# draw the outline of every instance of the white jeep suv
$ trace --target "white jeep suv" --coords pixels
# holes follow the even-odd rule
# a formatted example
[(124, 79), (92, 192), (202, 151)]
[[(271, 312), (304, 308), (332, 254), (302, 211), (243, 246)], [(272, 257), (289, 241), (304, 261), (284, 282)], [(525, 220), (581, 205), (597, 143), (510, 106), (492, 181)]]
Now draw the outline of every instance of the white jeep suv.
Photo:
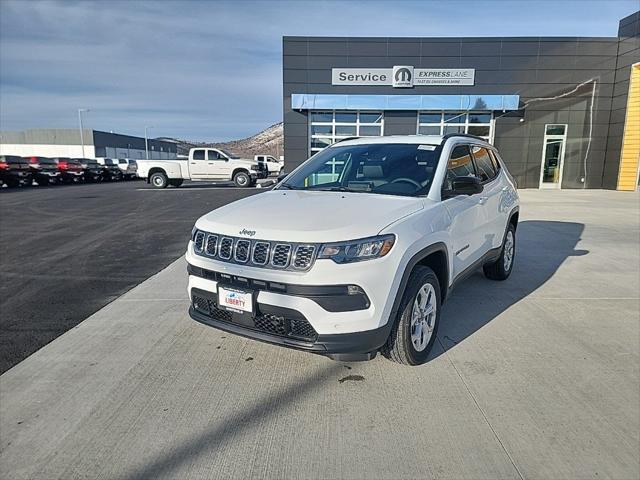
[(495, 148), (480, 138), (458, 134), (444, 136), (394, 136), (350, 139), (338, 142), (314, 155), (280, 182), (273, 190), (228, 204), (197, 219), (186, 254), (189, 277), (190, 315), (197, 321), (233, 333), (276, 344), (322, 354), (345, 361), (373, 358), (378, 350), (392, 360), (411, 365), (424, 363), (436, 338), (442, 304), (455, 284), (482, 266), (489, 279), (506, 280), (513, 266), (519, 202), (516, 186)]

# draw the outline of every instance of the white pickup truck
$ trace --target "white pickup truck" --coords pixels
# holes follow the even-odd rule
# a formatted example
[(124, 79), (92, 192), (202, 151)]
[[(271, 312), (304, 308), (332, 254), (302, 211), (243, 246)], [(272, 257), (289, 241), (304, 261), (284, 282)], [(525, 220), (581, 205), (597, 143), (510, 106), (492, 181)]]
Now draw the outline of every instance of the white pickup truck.
[(283, 171), (284, 167), (284, 161), (276, 159), (273, 155), (255, 155), (254, 159), (258, 162), (266, 164), (266, 167), (269, 175), (274, 175), (278, 176)]
[(197, 181), (232, 181), (239, 187), (246, 187), (255, 186), (258, 178), (264, 178), (269, 175), (266, 169), (257, 160), (243, 159), (223, 150), (214, 148), (191, 148), (188, 159), (184, 160), (137, 160), (138, 168), (138, 176), (146, 179), (155, 188), (165, 188), (170, 185), (179, 188), (185, 179)]

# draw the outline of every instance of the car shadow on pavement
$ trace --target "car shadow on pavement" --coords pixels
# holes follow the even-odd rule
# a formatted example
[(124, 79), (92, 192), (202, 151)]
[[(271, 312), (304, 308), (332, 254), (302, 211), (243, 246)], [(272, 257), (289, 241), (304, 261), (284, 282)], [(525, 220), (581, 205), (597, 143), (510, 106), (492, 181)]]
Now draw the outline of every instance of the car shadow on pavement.
[(273, 389), (269, 386), (268, 391), (273, 392), (263, 396), (258, 396), (255, 403), (250, 409), (240, 410), (218, 422), (211, 428), (204, 427), (202, 432), (193, 436), (186, 441), (172, 449), (170, 454), (160, 454), (150, 461), (117, 477), (122, 480), (130, 480), (164, 478), (179, 478), (177, 472), (183, 470), (184, 466), (196, 463), (201, 457), (206, 456), (211, 460), (218, 450), (225, 448), (227, 441), (253, 428), (259, 423), (282, 412), (284, 405), (292, 405), (298, 402), (304, 397), (312, 395), (325, 388), (328, 382), (337, 381), (340, 376), (344, 374), (344, 364), (337, 362), (331, 362), (321, 367), (313, 373), (307, 375), (303, 374), (296, 380), (291, 382), (283, 389)]
[(584, 224), (569, 222), (530, 220), (520, 222), (517, 228), (516, 255), (513, 270), (509, 278), (502, 282), (489, 280), (479, 271), (458, 285), (444, 304), (437, 338), (443, 348), (433, 348), (431, 359), (435, 358), (466, 339), (498, 316), (510, 307), (534, 292), (551, 278), (567, 258), (571, 257), (587, 255), (590, 251), (575, 249), (584, 230)]

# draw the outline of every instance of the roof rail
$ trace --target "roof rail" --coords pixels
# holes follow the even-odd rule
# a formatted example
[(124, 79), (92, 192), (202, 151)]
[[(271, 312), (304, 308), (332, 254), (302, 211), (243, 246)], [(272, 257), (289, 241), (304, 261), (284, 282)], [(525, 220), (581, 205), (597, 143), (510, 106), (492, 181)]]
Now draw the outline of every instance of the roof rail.
[(443, 142), (449, 139), (450, 138), (457, 137), (461, 137), (470, 138), (483, 141), (483, 142), (487, 142), (484, 138), (477, 136), (469, 134), (461, 133), (450, 133), (452, 134), (447, 134), (443, 136), (442, 140)]
[(358, 139), (362, 137), (356, 136), (350, 136), (352, 137), (348, 137), (342, 138), (340, 139), (335, 141), (332, 145), (336, 145), (335, 144), (350, 140)]

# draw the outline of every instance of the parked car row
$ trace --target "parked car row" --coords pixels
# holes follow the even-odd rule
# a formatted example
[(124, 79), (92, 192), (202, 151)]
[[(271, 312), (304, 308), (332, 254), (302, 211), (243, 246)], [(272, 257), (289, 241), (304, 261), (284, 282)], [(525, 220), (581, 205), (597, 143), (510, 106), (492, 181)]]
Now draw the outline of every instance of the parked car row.
[(100, 158), (96, 159), (59, 157), (53, 158), (35, 156), (27, 157), (5, 155), (0, 157), (0, 185), (6, 185), (10, 187), (16, 187), (21, 185), (30, 186), (35, 182), (40, 186), (62, 183), (68, 183), (114, 181), (137, 178), (137, 164), (135, 160), (123, 159)]

